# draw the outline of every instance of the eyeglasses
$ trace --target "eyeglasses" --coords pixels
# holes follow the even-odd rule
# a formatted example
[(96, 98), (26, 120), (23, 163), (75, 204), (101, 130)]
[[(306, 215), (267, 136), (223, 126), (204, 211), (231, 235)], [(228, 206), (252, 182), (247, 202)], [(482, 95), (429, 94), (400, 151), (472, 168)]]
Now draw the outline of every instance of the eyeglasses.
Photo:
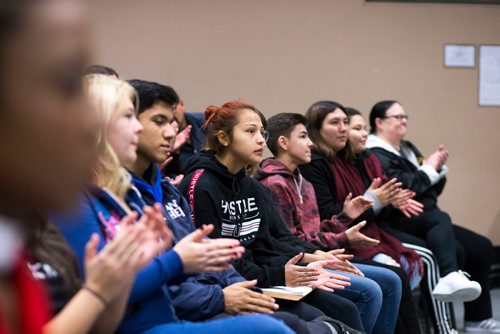
[(390, 118), (394, 118), (400, 121), (404, 120), (408, 121), (409, 117), (408, 115), (392, 115), (388, 116), (385, 116), (384, 119)]

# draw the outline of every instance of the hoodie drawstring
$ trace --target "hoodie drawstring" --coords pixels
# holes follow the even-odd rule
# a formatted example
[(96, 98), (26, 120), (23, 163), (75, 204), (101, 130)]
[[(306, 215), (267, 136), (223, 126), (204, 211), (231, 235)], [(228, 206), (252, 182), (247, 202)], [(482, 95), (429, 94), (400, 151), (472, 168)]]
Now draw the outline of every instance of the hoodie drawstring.
[(303, 204), (303, 197), (301, 193), (301, 191), (303, 180), (302, 175), (299, 174), (299, 180), (298, 184), (297, 181), (295, 177), (293, 177), (294, 182), (296, 186), (297, 190), (300, 200), (301, 204)]

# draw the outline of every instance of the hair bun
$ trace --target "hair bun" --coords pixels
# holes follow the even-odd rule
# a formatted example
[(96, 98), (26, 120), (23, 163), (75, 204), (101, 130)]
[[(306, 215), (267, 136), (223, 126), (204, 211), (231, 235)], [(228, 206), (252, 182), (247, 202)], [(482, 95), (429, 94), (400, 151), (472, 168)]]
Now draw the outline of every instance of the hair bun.
[(212, 106), (207, 107), (205, 110), (204, 117), (205, 115), (205, 120), (207, 120), (209, 119), (220, 110), (220, 108), (212, 105)]
[(220, 108), (212, 105), (212, 106), (207, 107), (205, 110), (204, 116), (205, 118), (205, 123), (207, 124), (211, 122), (211, 121), (217, 113), (218, 112), (220, 111)]

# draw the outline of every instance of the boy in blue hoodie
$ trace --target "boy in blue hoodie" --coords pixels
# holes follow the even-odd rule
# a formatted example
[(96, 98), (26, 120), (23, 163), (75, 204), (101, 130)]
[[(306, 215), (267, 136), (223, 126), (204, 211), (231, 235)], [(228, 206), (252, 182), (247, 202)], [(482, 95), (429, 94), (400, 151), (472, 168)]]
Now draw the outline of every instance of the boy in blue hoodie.
[[(277, 312), (278, 306), (275, 300), (254, 290), (256, 281), (248, 281), (232, 268), (223, 272), (200, 273), (171, 283), (169, 289), (177, 315), (182, 319), (194, 321), (206, 320), (210, 318), (247, 313), (259, 313), (272, 314), (276, 317), (283, 320), (298, 333), (329, 333), (342, 332), (342, 325), (326, 317), (314, 320), (323, 313), (313, 307), (299, 302), (280, 302), (281, 308), (300, 315), (307, 320), (313, 320), (308, 322), (302, 321), (295, 315), (285, 312)], [(156, 83), (137, 80), (130, 80), (131, 85), (136, 89), (139, 99), (139, 120), (144, 128), (140, 135), (136, 163), (126, 166), (132, 174), (134, 184), (148, 204), (161, 203), (175, 242), (192, 232), (195, 228), (192, 222), (188, 203), (178, 190), (166, 179), (162, 179), (158, 163), (165, 161), (171, 150), (175, 133), (171, 124), (174, 120), (173, 106), (175, 102), (168, 99), (168, 95), (160, 93), (165, 90), (165, 86)]]

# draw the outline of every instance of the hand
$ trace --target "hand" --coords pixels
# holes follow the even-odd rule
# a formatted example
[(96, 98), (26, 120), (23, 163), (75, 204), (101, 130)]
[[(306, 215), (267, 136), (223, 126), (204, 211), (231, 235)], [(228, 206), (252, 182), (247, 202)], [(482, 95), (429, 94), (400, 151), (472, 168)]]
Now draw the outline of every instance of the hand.
[(271, 314), (279, 308), (272, 297), (250, 290), (250, 289), (256, 285), (257, 280), (245, 281), (232, 284), (223, 289), (225, 308), (225, 313), (236, 315), (240, 314), (257, 313)]
[(184, 175), (183, 174), (179, 174), (173, 179), (167, 177), (168, 181), (174, 186), (176, 187), (179, 186), (182, 181), (184, 177)]
[(173, 161), (173, 157), (170, 156), (170, 153), (168, 153), (168, 156), (166, 160), (160, 164), (160, 170), (162, 170), (163, 171), (167, 165)]
[(328, 264), (325, 267), (332, 270), (342, 271), (350, 273), (361, 276), (365, 275), (348, 260), (352, 259), (354, 256), (351, 254), (345, 254), (345, 249), (336, 249), (327, 252), (317, 251), (314, 253), (321, 256), (321, 260), (330, 260)]
[(160, 253), (166, 250), (172, 243), (172, 232), (167, 228), (166, 219), (164, 215), (160, 203), (155, 203), (153, 207), (147, 206), (143, 207), (143, 215), (136, 225), (138, 226), (143, 225), (148, 229), (151, 234), (147, 240), (141, 245), (143, 254), (142, 255), (142, 261), (138, 264), (142, 267), (137, 269), (137, 271), (149, 263), (149, 261)]
[(210, 271), (223, 271), (229, 269), (232, 261), (241, 257), (245, 250), (240, 245), (239, 240), (226, 238), (212, 239), (204, 238), (213, 231), (213, 225), (205, 225), (193, 232), (182, 239), (175, 245), (174, 249), (178, 254), (183, 264), (185, 273), (192, 273)]
[(177, 152), (182, 146), (190, 140), (190, 134), (192, 127), (193, 126), (189, 125), (188, 126), (176, 135), (173, 147), (173, 152)]
[(381, 178), (375, 178), (370, 186), (368, 190), (374, 194), (378, 199), (381, 203), (382, 207), (388, 205), (392, 199), (400, 190), (402, 183), (398, 182), (396, 178), (394, 178), (388, 181), (383, 185), (381, 185)]
[(147, 228), (142, 225), (137, 226), (133, 224), (137, 217), (137, 213), (132, 213), (121, 220), (120, 228), (114, 239), (110, 242), (98, 253), (97, 249), (99, 242), (99, 235), (93, 234), (87, 243), (85, 249), (85, 257), (84, 261), (86, 278), (84, 285), (101, 295), (107, 302), (111, 302), (133, 281), (136, 271), (140, 269), (144, 262), (142, 245), (154, 234), (148, 232)]
[(426, 164), (430, 165), (437, 171), (441, 170), (442, 167), (446, 162), (448, 158), (449, 154), (447, 150), (445, 149), (444, 145), (440, 145), (437, 150), (428, 157), (424, 162), (424, 164)]
[(439, 152), (437, 151), (432, 154), (426, 159), (425, 159), (423, 163), (431, 166), (434, 170), (438, 171), (441, 168), (442, 164), (442, 154)]
[(285, 285), (289, 287), (303, 286), (307, 286), (319, 278), (319, 272), (313, 268), (298, 266), (296, 264), (302, 256), (302, 253), (299, 254), (290, 259), (285, 266)]
[(355, 219), (368, 209), (373, 206), (373, 201), (370, 200), (363, 196), (358, 196), (352, 200), (352, 193), (349, 193), (344, 202), (343, 209), (344, 214), (351, 219)]
[(401, 191), (394, 196), (391, 200), (391, 205), (394, 207), (399, 209), (402, 206), (406, 205), (409, 199), (413, 198), (416, 194), (412, 191), (408, 189), (401, 189)]
[(449, 152), (448, 151), (443, 144), (440, 144), (438, 148), (438, 151), (441, 152), (442, 156), (442, 164), (444, 165), (446, 163), (449, 156)]
[(351, 227), (345, 231), (348, 240), (352, 247), (372, 247), (378, 245), (381, 241), (368, 237), (359, 231), (366, 225), (366, 221), (363, 221)]
[(325, 291), (332, 292), (336, 289), (345, 289), (346, 286), (350, 286), (350, 278), (342, 275), (331, 273), (325, 270), (324, 267), (329, 265), (330, 260), (323, 261), (318, 261), (310, 263), (306, 266), (309, 268), (314, 268), (319, 271), (320, 275), (318, 279), (310, 284), (311, 286)]
[(424, 206), (423, 204), (412, 199), (411, 199), (406, 202), (408, 203), (398, 209), (408, 218), (411, 218), (412, 215), (417, 216), (421, 214), (424, 210)]

